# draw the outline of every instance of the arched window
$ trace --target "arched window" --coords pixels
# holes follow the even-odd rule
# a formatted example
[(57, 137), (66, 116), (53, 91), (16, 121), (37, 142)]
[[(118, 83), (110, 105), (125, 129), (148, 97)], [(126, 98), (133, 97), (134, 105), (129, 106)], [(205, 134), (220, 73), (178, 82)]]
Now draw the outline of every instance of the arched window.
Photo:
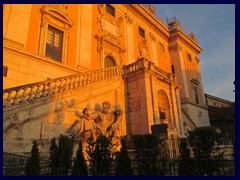
[(113, 57), (109, 56), (106, 56), (104, 62), (104, 68), (106, 68), (114, 66), (118, 65), (116, 63), (116, 62)]

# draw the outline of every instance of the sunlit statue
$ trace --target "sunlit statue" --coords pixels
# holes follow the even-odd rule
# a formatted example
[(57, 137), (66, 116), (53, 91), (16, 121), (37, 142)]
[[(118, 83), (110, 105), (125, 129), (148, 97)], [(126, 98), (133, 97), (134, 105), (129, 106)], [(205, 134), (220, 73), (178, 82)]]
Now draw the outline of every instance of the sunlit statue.
[(115, 137), (119, 137), (120, 134), (119, 129), (119, 125), (121, 121), (121, 111), (119, 110), (114, 111), (116, 112), (111, 112), (111, 106), (110, 102), (106, 101), (102, 103), (102, 113), (101, 111), (97, 111), (90, 114), (87, 108), (84, 108), (82, 112), (83, 116), (82, 117), (78, 111), (74, 112), (76, 116), (80, 117), (80, 120), (71, 125), (67, 132), (67, 134), (77, 139), (87, 139), (92, 136), (95, 140), (98, 136), (103, 135), (103, 136), (108, 135), (112, 135)]

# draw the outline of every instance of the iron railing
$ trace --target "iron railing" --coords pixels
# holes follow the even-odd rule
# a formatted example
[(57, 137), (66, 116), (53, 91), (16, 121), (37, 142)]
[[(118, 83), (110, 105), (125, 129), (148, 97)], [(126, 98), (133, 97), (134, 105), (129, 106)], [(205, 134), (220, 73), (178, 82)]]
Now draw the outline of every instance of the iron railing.
[[(148, 174), (146, 169), (144, 172), (140, 172), (140, 170), (138, 167), (140, 162), (132, 158), (131, 163), (131, 167), (133, 171), (133, 176), (145, 175), (162, 176), (179, 176), (179, 160), (175, 159), (171, 160), (170, 159), (166, 159), (156, 160), (156, 163), (154, 167), (154, 172), (149, 173)], [(6, 176), (24, 176), (25, 174), (25, 169), (26, 163), (29, 158), (30, 157), (25, 156), (8, 153), (3, 153), (3, 175)], [(234, 176), (235, 174), (235, 161), (233, 160), (223, 160), (221, 161), (214, 161), (214, 164), (219, 163), (221, 163), (220, 170), (215, 174), (213, 175), (218, 176)], [(42, 160), (41, 158), (40, 163), (41, 171), (40, 175), (43, 176), (51, 176), (51, 172), (50, 163), (48, 160)], [(109, 170), (108, 175), (109, 176), (114, 176), (115, 174), (116, 161), (113, 161)], [(88, 165), (89, 176), (91, 176), (91, 169)], [(71, 172), (71, 169), (68, 171)]]

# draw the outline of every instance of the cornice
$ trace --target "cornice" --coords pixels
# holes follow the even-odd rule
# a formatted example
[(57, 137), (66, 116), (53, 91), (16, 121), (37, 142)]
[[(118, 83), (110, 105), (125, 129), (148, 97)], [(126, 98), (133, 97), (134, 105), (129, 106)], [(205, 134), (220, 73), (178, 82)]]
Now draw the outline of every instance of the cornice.
[(202, 52), (203, 51), (199, 46), (198, 44), (197, 44), (183, 32), (180, 30), (174, 30), (176, 31), (172, 32), (170, 39), (169, 37), (169, 42), (172, 41), (180, 39), (187, 44), (197, 52), (198, 54)]
[(148, 12), (145, 7), (142, 6), (138, 4), (125, 4), (124, 7), (125, 5), (128, 9), (132, 10), (133, 13), (138, 15), (139, 16), (149, 24), (155, 29), (159, 32), (165, 36), (163, 37), (169, 38), (170, 34), (168, 30), (167, 26), (166, 26), (155, 17)]

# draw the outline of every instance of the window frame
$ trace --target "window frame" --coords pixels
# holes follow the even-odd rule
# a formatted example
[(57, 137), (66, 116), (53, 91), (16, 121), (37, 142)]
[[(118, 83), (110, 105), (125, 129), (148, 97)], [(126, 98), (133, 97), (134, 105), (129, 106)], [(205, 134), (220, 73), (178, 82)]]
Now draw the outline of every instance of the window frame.
[[(146, 35), (145, 30), (139, 26), (138, 27), (138, 35), (145, 39)], [(141, 34), (142, 31), (143, 34)]]
[[(69, 31), (73, 24), (72, 20), (69, 18), (67, 14), (62, 11), (65, 11), (56, 7), (59, 7), (54, 5), (56, 4), (44, 4), (40, 10), (41, 12), (41, 19), (40, 32), (40, 36), (38, 46), (38, 55), (41, 56), (58, 63), (67, 64), (68, 51), (69, 37)], [(48, 28), (49, 25), (63, 32), (62, 49), (62, 57), (61, 61), (58, 61), (51, 58), (47, 56), (46, 55), (47, 38)]]
[(7, 77), (8, 71), (8, 67), (7, 66), (3, 66), (3, 77)]
[(196, 86), (193, 87), (194, 99), (196, 104), (200, 104), (199, 95), (198, 91), (198, 87)]
[(159, 43), (159, 46), (160, 52), (165, 53), (165, 48), (164, 43), (163, 45), (160, 41)]
[[(53, 26), (49, 24), (48, 23), (47, 37), (45, 47), (45, 56), (50, 58), (56, 61), (61, 62), (62, 62), (63, 46), (63, 42), (64, 32)], [(58, 55), (60, 59), (55, 59), (54, 55), (56, 51), (54, 50), (58, 49), (54, 46), (55, 42), (55, 37), (57, 34), (61, 36), (59, 43), (60, 49), (60, 55)], [(53, 39), (52, 43), (54, 43), (49, 45), (53, 46), (51, 50), (51, 54), (47, 54), (48, 48), (48, 34), (50, 30), (53, 31)]]
[(193, 91), (194, 101), (196, 104), (200, 105), (200, 101), (199, 90), (199, 85), (200, 83), (197, 79), (193, 78), (192, 80), (191, 78), (191, 83)]
[(112, 17), (116, 17), (116, 12), (115, 7), (114, 7), (110, 4), (106, 4), (106, 12), (112, 16)]
[(192, 61), (192, 57), (190, 53), (187, 53), (187, 58), (191, 63)]
[[(107, 55), (106, 57), (105, 55), (104, 62), (104, 68), (108, 68), (112, 67), (117, 66), (117, 63), (115, 59), (113, 59), (115, 58), (109, 55)], [(106, 64), (106, 60), (110, 60), (112, 65), (113, 66), (106, 66), (107, 62)]]

